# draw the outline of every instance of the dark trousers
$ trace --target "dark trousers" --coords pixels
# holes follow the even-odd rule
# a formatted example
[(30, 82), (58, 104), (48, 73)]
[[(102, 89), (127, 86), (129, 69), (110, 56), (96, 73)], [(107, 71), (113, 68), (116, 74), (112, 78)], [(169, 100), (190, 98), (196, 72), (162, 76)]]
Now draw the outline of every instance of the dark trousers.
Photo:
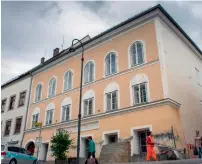
[(92, 154), (93, 158), (95, 158), (96, 164), (98, 164), (98, 162), (96, 158), (95, 157), (95, 152), (88, 152), (88, 156), (85, 162), (85, 164), (87, 164), (87, 159), (89, 159)]

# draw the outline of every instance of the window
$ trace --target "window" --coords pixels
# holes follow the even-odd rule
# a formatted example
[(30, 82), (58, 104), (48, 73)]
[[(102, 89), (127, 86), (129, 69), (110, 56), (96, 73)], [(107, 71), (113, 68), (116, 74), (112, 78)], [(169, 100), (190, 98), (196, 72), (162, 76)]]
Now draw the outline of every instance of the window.
[(62, 106), (62, 121), (68, 121), (69, 119), (70, 105), (66, 105)]
[(106, 106), (107, 110), (107, 111), (114, 110), (116, 110), (118, 108), (117, 103), (118, 103), (117, 100), (117, 91), (112, 91), (114, 92), (107, 93), (106, 96), (107, 108)]
[(116, 54), (112, 52), (111, 52), (106, 56), (105, 60), (106, 66), (106, 76), (113, 74), (115, 74), (117, 71), (116, 58)]
[(72, 89), (72, 78), (73, 74), (72, 71), (69, 71), (65, 73), (64, 80), (64, 89), (65, 91), (68, 90)]
[(89, 98), (89, 99), (84, 100), (84, 116), (92, 115), (93, 113), (93, 98)]
[(89, 62), (85, 65), (84, 72), (84, 83), (88, 83), (94, 81), (94, 63), (91, 61)]
[(39, 113), (32, 115), (32, 128), (33, 128), (37, 127), (35, 125), (36, 122), (37, 124), (39, 117)]
[(20, 117), (16, 119), (15, 131), (14, 132), (15, 134), (20, 133), (22, 121), (22, 117)]
[(42, 100), (41, 99), (42, 85), (43, 84), (38, 84), (36, 88), (35, 98), (35, 102)]
[(131, 65), (132, 67), (136, 65), (141, 64), (144, 62), (143, 48), (143, 44), (139, 41), (138, 41), (133, 44), (132, 45), (130, 49), (130, 53)]
[(49, 110), (47, 110), (46, 113), (46, 125), (48, 125), (52, 124), (53, 120), (53, 109)]
[(10, 97), (9, 110), (15, 109), (14, 108), (16, 96), (15, 95)]
[(200, 84), (200, 75), (199, 70), (195, 68), (196, 72), (197, 83)]
[(137, 104), (146, 103), (147, 101), (147, 94), (146, 87), (146, 83), (140, 83), (142, 84), (138, 84), (131, 87), (133, 87), (133, 99), (134, 105)]
[(4, 131), (4, 136), (8, 136), (10, 134), (11, 126), (11, 122), (13, 121), (9, 120), (7, 122), (6, 120), (5, 133)]
[(8, 149), (8, 151), (19, 153), (20, 152), (20, 148), (16, 147), (9, 146)]
[(1, 112), (2, 114), (5, 110), (6, 104), (6, 99), (4, 99), (3, 101), (2, 99), (1, 108)]
[(30, 151), (29, 153), (26, 149), (23, 148), (18, 149), (20, 150), (20, 153), (28, 155), (30, 155)]
[(56, 88), (56, 78), (52, 78), (49, 83), (49, 92), (48, 96), (50, 97), (55, 95), (56, 93), (55, 94)]
[(19, 103), (19, 107), (24, 106), (25, 105), (26, 91), (24, 91), (20, 93)]

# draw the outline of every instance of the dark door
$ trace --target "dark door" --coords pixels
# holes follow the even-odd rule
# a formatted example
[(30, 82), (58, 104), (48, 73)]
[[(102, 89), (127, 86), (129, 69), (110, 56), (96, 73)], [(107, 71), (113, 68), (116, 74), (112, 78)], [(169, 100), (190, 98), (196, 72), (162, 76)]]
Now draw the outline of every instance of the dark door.
[(149, 130), (143, 130), (145, 131), (140, 131), (138, 132), (139, 136), (139, 140), (140, 152), (141, 154), (145, 154), (146, 152), (146, 138), (148, 135)]

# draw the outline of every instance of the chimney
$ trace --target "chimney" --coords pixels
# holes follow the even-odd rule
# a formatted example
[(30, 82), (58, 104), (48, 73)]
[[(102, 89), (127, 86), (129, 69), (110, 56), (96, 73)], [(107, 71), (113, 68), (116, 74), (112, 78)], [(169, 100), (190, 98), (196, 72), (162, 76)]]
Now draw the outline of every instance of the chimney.
[(59, 54), (59, 48), (55, 48), (53, 51), (53, 57)]
[(45, 58), (43, 56), (41, 59), (41, 64), (43, 64), (45, 60)]

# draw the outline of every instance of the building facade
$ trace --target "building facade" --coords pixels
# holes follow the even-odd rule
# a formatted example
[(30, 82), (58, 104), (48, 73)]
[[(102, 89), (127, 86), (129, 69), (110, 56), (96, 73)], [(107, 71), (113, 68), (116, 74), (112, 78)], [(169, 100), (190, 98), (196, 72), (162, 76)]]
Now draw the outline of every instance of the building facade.
[[(145, 153), (145, 140), (148, 130), (152, 130), (159, 143), (173, 146), (173, 140), (171, 136), (171, 126), (173, 129), (177, 148), (185, 148), (188, 142), (193, 143), (194, 132), (196, 128), (202, 132), (201, 125), (202, 116), (200, 103), (201, 93), (201, 82), (197, 83), (196, 69), (201, 73), (202, 69), (202, 56), (201, 52), (185, 35), (182, 31), (166, 14), (167, 14), (162, 7), (158, 5), (122, 23), (91, 39), (87, 40), (84, 44), (84, 75), (82, 105), (81, 136), (81, 145), (80, 156), (85, 158), (86, 140), (87, 136), (92, 136), (96, 144), (96, 156), (99, 157), (100, 152), (102, 145), (114, 142), (119, 142), (123, 140), (129, 140), (131, 143), (131, 155)], [(39, 155), (39, 160), (51, 160), (50, 140), (52, 136), (58, 128), (63, 128), (70, 132), (71, 136), (75, 141), (70, 151), (70, 156), (76, 156), (77, 119), (79, 104), (80, 66), (81, 56), (81, 48), (78, 47), (75, 52), (68, 52), (68, 49), (54, 56), (32, 71), (33, 78), (32, 83), (29, 109), (27, 119), (26, 130), (23, 142), (23, 146), (28, 148), (30, 144), (34, 145), (36, 139), (39, 135), (39, 128), (35, 127), (35, 122), (42, 122), (41, 134), (42, 138), (42, 144)], [(192, 99), (188, 99), (189, 95), (193, 90), (195, 95)], [(181, 66), (190, 65), (184, 69), (179, 69), (180, 64), (185, 63)], [(181, 78), (185, 78), (185, 83), (180, 88), (181, 82)], [(184, 91), (187, 86), (195, 89)], [(192, 127), (191, 134), (186, 127)], [(186, 60), (181, 56), (186, 54)], [(191, 64), (189, 59), (194, 60)], [(194, 111), (189, 111), (191, 107)], [(191, 123), (186, 121), (190, 119)], [(188, 102), (190, 106), (186, 106)], [(195, 116), (196, 121), (193, 120)], [(182, 91), (184, 96), (181, 95)], [(198, 74), (200, 80), (200, 74)]]
[(29, 97), (30, 93), (31, 79), (30, 75), (26, 72), (25, 74), (1, 86), (1, 99), (2, 97), (1, 104), (1, 130), (2, 128), (1, 135), (1, 142), (4, 146), (5, 144), (10, 145), (21, 146), (22, 144), (23, 137), (25, 128), (25, 121), (26, 121)]

